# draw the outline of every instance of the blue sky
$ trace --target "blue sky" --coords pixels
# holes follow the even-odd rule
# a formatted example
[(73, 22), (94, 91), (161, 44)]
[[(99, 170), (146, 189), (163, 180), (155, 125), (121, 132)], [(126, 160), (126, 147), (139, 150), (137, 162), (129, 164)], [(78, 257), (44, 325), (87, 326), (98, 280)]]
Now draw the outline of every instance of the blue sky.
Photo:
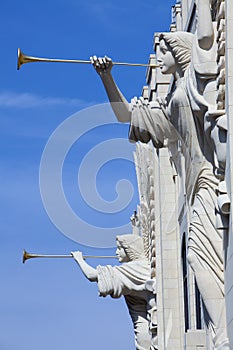
[[(21, 260), (23, 247), (32, 252), (57, 254), (61, 253), (68, 254), (73, 250), (81, 250), (86, 254), (114, 254), (114, 248), (102, 248), (97, 236), (93, 236), (93, 244), (86, 246), (79, 244), (79, 231), (74, 242), (56, 227), (44, 208), (39, 185), (39, 170), (42, 155), (47, 142), (69, 117), (75, 114), (77, 125), (84, 127), (89, 116), (99, 119), (94, 106), (108, 102), (99, 78), (91, 66), (66, 64), (26, 64), (17, 72), (16, 67), (17, 47), (21, 48), (26, 54), (36, 56), (87, 59), (93, 54), (110, 56), (114, 61), (147, 62), (149, 54), (153, 53), (152, 42), (154, 31), (168, 31), (171, 18), (170, 10), (175, 1), (93, 1), (75, 0), (63, 1), (24, 1), (18, 2), (8, 0), (1, 4), (0, 32), (2, 48), (0, 71), (1, 75), (0, 98), (1, 138), (1, 243), (0, 350), (22, 350), (27, 346), (33, 346), (33, 350), (46, 349), (64, 350), (68, 348), (105, 350), (134, 349), (132, 327), (124, 301), (98, 297), (97, 286), (84, 278), (73, 260), (34, 260), (22, 265)], [(117, 200), (116, 183), (122, 179), (127, 179), (136, 187), (134, 165), (127, 159), (119, 159), (115, 154), (102, 152), (98, 145), (107, 146), (108, 151), (115, 151), (116, 146), (108, 147), (107, 140), (127, 139), (128, 126), (111, 123), (88, 129), (70, 148), (64, 163), (62, 178), (65, 196), (74, 213), (83, 221), (95, 227), (115, 229), (119, 235), (118, 226), (127, 225), (130, 217), (137, 204), (137, 190), (133, 190), (131, 202), (118, 212), (107, 213), (96, 210), (87, 205), (81, 196), (78, 179), (83, 179), (80, 190), (91, 190), (92, 178), (96, 174), (96, 186), (104, 202)], [(113, 67), (113, 74), (127, 99), (140, 95), (145, 79), (145, 68)], [(91, 161), (83, 177), (79, 178), (79, 167), (85, 156), (93, 149), (110, 159), (98, 172)], [(86, 236), (92, 237), (88, 227), (80, 226), (84, 244)], [(127, 202), (131, 187), (125, 182), (126, 190), (122, 187)], [(53, 178), (46, 183), (49, 192), (53, 184)], [(89, 261), (94, 267), (103, 261)], [(51, 160), (55, 162), (57, 155), (55, 151)], [(130, 145), (127, 152), (132, 152), (134, 146)], [(56, 212), (57, 203), (55, 198), (53, 208)], [(88, 113), (82, 111), (89, 107)], [(99, 111), (105, 111), (105, 105)], [(105, 261), (112, 264), (116, 261)]]

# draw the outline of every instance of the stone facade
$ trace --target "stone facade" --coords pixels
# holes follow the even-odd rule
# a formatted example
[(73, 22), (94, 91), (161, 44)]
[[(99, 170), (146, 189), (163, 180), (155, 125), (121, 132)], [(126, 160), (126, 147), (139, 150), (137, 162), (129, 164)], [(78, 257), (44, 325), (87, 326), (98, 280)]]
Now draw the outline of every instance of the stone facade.
[[(202, 349), (210, 350), (215, 348), (211, 334), (211, 330), (205, 325), (205, 311), (203, 307), (202, 299), (196, 283), (194, 273), (187, 261), (187, 249), (190, 220), (190, 212), (187, 202), (187, 196), (185, 186), (185, 177), (184, 160), (181, 150), (181, 146), (178, 140), (159, 149), (155, 149), (152, 145), (147, 146), (154, 158), (153, 162), (155, 203), (154, 202), (156, 246), (156, 266), (158, 337), (159, 349), (186, 349), (191, 350)], [(226, 156), (226, 168), (220, 166), (222, 173), (219, 177), (221, 182), (226, 180), (227, 193), (224, 192), (224, 196), (228, 194), (232, 202), (233, 191), (232, 187), (233, 169), (232, 146), (233, 128), (231, 114), (233, 110), (232, 104), (233, 78), (232, 64), (233, 60), (233, 40), (230, 34), (233, 29), (233, 6), (230, 0), (212, 1), (212, 20), (216, 22), (217, 58), (217, 88), (216, 105), (221, 117), (226, 115), (228, 134)], [(228, 208), (224, 214), (223, 223), (219, 224), (223, 237), (225, 273), (225, 294), (228, 337), (230, 341), (230, 349), (233, 348), (233, 252), (232, 227), (232, 207), (228, 217)], [(194, 1), (184, 0), (177, 2), (172, 9), (172, 16), (173, 20), (170, 28), (171, 32), (184, 31), (195, 33), (196, 29), (196, 5)], [(173, 89), (174, 80), (168, 75), (162, 75), (159, 69), (149, 68), (147, 72), (146, 81), (147, 85), (143, 89), (142, 96), (149, 101), (155, 100), (157, 96), (163, 97)], [(159, 48), (159, 42), (158, 37), (155, 33), (154, 48), (158, 54)], [(155, 62), (156, 56), (150, 55), (150, 64)], [(229, 218), (229, 230), (226, 224)], [(223, 345), (220, 349), (229, 349)]]

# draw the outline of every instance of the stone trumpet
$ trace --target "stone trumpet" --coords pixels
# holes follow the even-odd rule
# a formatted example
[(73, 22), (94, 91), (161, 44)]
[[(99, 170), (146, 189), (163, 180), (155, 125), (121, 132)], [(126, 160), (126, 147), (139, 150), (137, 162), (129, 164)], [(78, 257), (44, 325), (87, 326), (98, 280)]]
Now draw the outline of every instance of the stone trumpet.
[[(62, 59), (46, 58), (30, 56), (26, 55), (18, 48), (18, 54), (17, 69), (19, 70), (22, 65), (26, 63), (35, 62), (54, 62), (71, 63), (90, 64), (92, 64), (90, 60), (70, 59)], [(155, 65), (138, 63), (115, 62), (113, 62), (113, 65), (129, 66), (133, 66), (138, 67), (136, 66), (151, 67), (155, 67), (153, 68), (159, 67), (159, 65)]]
[[(25, 263), (26, 261), (27, 260), (33, 258), (71, 258), (74, 257), (70, 254), (71, 255), (54, 255), (36, 254), (29, 253), (25, 250), (23, 250), (23, 257), (22, 262)], [(84, 255), (83, 257), (84, 259), (93, 258), (112, 258), (117, 259), (117, 256), (100, 256)]]

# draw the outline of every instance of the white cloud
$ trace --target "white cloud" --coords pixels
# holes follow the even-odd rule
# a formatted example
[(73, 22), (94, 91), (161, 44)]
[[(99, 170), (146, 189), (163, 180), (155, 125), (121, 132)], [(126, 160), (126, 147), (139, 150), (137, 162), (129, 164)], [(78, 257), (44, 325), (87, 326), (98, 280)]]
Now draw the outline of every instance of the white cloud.
[(53, 106), (66, 105), (79, 107), (84, 105), (91, 104), (76, 98), (49, 97), (46, 97), (34, 94), (28, 93), (0, 92), (0, 107), (20, 108), (24, 109), (38, 107)]

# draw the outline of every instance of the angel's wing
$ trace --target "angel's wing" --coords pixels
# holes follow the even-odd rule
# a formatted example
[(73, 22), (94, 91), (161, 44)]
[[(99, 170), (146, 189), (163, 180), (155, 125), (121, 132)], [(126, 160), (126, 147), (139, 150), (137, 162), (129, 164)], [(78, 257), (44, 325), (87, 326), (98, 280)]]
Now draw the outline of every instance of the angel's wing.
[(151, 278), (155, 277), (155, 262), (156, 258), (155, 235), (155, 208), (154, 201), (155, 197), (154, 182), (154, 174), (155, 164), (154, 149), (152, 144), (146, 144), (138, 143), (136, 147), (136, 151), (134, 155), (138, 185), (140, 201), (138, 212), (141, 228), (141, 234), (143, 239), (144, 245), (144, 250), (146, 256), (150, 262), (151, 266)]

